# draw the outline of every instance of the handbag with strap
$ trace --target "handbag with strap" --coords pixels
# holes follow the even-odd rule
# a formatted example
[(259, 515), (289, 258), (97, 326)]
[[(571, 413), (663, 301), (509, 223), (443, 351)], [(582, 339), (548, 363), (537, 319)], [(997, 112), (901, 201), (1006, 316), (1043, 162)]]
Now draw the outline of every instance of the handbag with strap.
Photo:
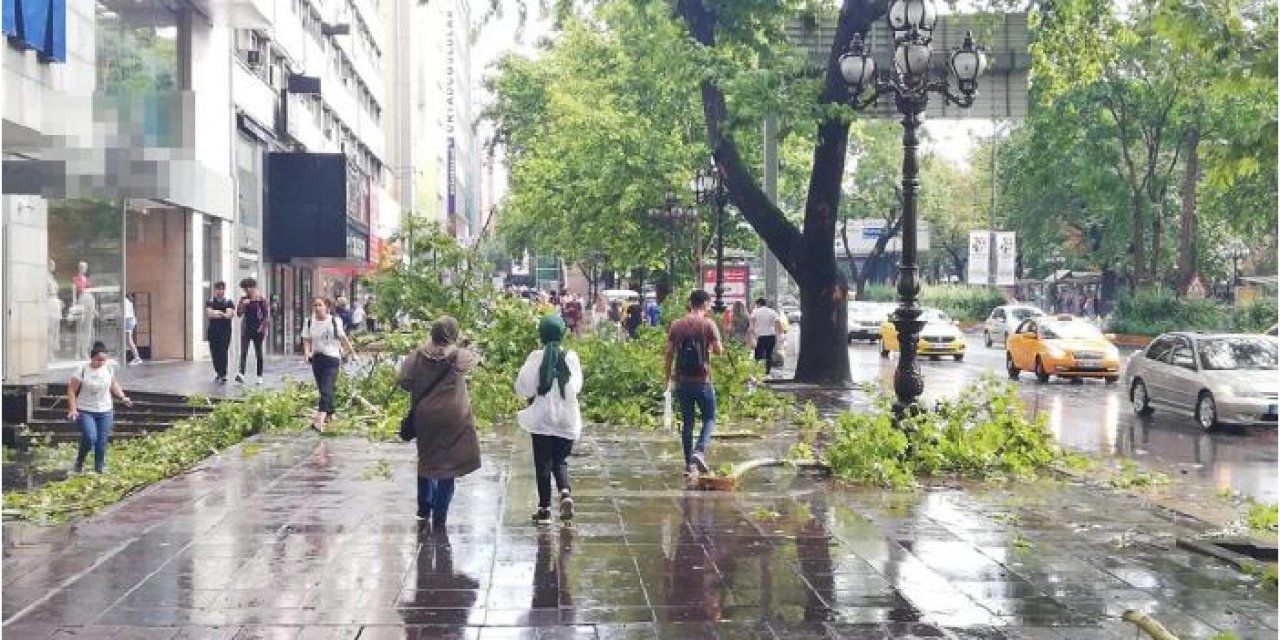
[(416, 430), (414, 424), (415, 407), (418, 400), (427, 396), (434, 388), (449, 372), (452, 368), (452, 363), (446, 363), (446, 366), (430, 385), (425, 388), (421, 395), (415, 398), (411, 396), (409, 409), (402, 418), (399, 431), (399, 436), (402, 441), (408, 442), (412, 440), (416, 437)]

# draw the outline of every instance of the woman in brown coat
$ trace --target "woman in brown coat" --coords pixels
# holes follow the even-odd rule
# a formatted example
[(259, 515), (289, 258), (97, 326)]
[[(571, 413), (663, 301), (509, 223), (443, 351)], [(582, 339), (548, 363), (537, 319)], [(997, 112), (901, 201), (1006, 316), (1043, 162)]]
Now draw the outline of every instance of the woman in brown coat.
[(399, 386), (410, 392), (418, 451), (418, 518), (431, 520), (434, 528), (442, 528), (447, 522), (448, 509), (455, 489), (455, 479), (477, 470), (480, 466), (479, 444), (464, 375), (479, 361), (477, 355), (471, 350), (457, 347), (460, 333), (459, 323), (454, 318), (446, 316), (433, 323), (428, 342), (411, 353), (402, 365), (398, 379)]

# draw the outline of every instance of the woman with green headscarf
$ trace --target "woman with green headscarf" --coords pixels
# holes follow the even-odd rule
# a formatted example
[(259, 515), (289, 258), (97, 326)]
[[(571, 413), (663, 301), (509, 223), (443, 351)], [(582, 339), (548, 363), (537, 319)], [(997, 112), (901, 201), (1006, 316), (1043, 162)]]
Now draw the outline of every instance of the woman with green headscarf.
[(578, 355), (563, 348), (561, 343), (566, 332), (565, 323), (557, 315), (548, 315), (539, 322), (538, 331), (543, 347), (530, 353), (515, 380), (515, 391), (519, 396), (532, 399), (531, 404), (517, 414), (518, 423), (531, 434), (539, 502), (532, 519), (537, 525), (551, 522), (551, 480), (554, 475), (560, 498), (560, 516), (562, 521), (570, 521), (574, 515), (567, 461), (573, 445), (581, 434), (582, 420), (577, 396), (582, 389), (583, 376)]

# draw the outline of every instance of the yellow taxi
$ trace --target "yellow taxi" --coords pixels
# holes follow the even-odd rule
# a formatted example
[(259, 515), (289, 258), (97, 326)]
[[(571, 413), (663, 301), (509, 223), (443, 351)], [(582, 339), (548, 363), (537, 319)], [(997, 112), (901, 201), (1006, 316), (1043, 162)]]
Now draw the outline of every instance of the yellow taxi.
[(1112, 342), (1113, 335), (1103, 333), (1090, 322), (1068, 315), (1034, 317), (1024, 320), (1009, 337), (1006, 346), (1006, 366), (1010, 379), (1017, 380), (1022, 371), (1032, 371), (1040, 382), (1048, 382), (1052, 376), (1076, 380), (1087, 378), (1103, 378), (1108, 384), (1116, 382), (1120, 374), (1120, 362), (1118, 350)]
[[(917, 344), (918, 354), (935, 360), (948, 355), (958, 361), (963, 360), (966, 346), (964, 336), (953, 321), (944, 313), (936, 309), (924, 308), (919, 319), (926, 323), (922, 330)], [(879, 346), (881, 358), (888, 358), (891, 351), (900, 351), (897, 329), (892, 323), (895, 315), (891, 314), (881, 325)]]

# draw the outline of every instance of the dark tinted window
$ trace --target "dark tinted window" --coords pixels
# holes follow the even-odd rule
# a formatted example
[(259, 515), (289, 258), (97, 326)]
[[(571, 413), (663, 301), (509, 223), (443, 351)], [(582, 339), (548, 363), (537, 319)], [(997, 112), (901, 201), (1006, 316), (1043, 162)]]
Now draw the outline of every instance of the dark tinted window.
[(1174, 344), (1174, 339), (1171, 337), (1160, 337), (1149, 346), (1146, 351), (1146, 357), (1149, 359), (1162, 361), (1167, 363), (1169, 360), (1169, 354)]

